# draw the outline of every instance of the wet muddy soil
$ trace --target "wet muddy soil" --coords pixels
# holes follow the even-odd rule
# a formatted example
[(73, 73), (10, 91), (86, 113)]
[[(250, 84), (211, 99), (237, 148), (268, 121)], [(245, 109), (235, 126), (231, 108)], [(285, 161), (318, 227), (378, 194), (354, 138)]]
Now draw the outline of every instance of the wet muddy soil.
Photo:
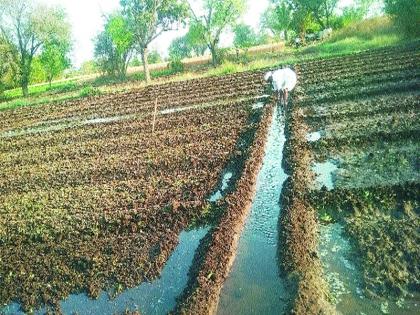
[(280, 277), (279, 272), (277, 252), (278, 242), (277, 224), (281, 209), (279, 202), (282, 186), (287, 176), (282, 169), (282, 159), (283, 147), (285, 142), (283, 118), (278, 108), (273, 118), (265, 148), (265, 154), (262, 167), (257, 178), (256, 190), (249, 216), (246, 221), (244, 230), (240, 238), (235, 260), (229, 275), (222, 288), (217, 314), (276, 314), (284, 312), (289, 298), (285, 283)]

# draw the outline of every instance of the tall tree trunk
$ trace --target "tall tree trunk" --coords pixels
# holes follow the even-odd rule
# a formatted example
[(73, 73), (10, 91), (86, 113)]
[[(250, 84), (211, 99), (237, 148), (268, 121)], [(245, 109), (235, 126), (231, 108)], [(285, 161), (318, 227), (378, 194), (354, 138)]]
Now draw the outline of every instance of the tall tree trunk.
[(217, 49), (216, 49), (215, 45), (210, 45), (209, 48), (211, 53), (212, 59), (212, 63), (213, 67), (216, 67), (218, 63)]
[(29, 95), (29, 89), (28, 89), (30, 78), (32, 57), (30, 56), (25, 55), (21, 57), (21, 67), (20, 71), (21, 75), (21, 82), (22, 93), (25, 98)]
[(28, 89), (29, 81), (29, 74), (25, 69), (22, 73), (21, 82), (22, 93), (24, 97), (28, 97), (29, 93), (29, 87)]
[(146, 83), (146, 84), (150, 83), (151, 80), (149, 67), (148, 62), (148, 48), (146, 47), (141, 50), (141, 52), (142, 60), (144, 72)]

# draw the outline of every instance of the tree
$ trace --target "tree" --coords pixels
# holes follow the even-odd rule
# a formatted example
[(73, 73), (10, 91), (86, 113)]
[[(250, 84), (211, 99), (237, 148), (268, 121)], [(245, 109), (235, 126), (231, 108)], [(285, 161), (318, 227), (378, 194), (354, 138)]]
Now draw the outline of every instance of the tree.
[(66, 16), (64, 11), (58, 7), (50, 7), (43, 5), (36, 5), (30, 0), (0, 0), (0, 30), (4, 38), (8, 44), (16, 49), (19, 68), (19, 75), (21, 88), (24, 96), (28, 96), (28, 85), (30, 81), (31, 71), (31, 64), (35, 54), (41, 50), (46, 42), (53, 40), (59, 42), (65, 42), (70, 40), (70, 26), (66, 21)]
[(154, 50), (150, 52), (148, 56), (148, 62), (151, 64), (156, 64), (162, 62), (162, 58), (158, 51)]
[(17, 52), (3, 39), (0, 34), (0, 97), (2, 96), (6, 88), (14, 87), (16, 83), (14, 80), (18, 71), (17, 65), (15, 57), (17, 56)]
[(304, 15), (304, 11), (307, 14), (311, 14), (315, 20), (319, 25), (323, 29), (331, 27), (331, 19), (335, 10), (337, 6), (338, 0), (288, 0), (288, 3), (294, 6), (295, 10), (300, 10), (299, 14)]
[(51, 41), (46, 43), (41, 54), (40, 59), (43, 68), (48, 82), (50, 87), (53, 79), (59, 76), (63, 73), (65, 69), (69, 68), (71, 64), (70, 60), (68, 57), (68, 53), (70, 50), (70, 45), (67, 43), (62, 43)]
[(213, 66), (217, 65), (219, 61), (218, 52), (218, 46), (222, 32), (226, 30), (229, 27), (233, 27), (244, 12), (245, 10), (246, 0), (203, 0), (203, 7), (204, 15), (199, 16), (193, 9), (190, 4), (190, 8), (192, 15), (192, 19), (189, 32), (191, 37), (198, 43), (206, 44), (211, 53)]
[(151, 79), (148, 64), (148, 48), (150, 43), (164, 32), (175, 29), (187, 19), (188, 15), (188, 6), (185, 0), (120, 0), (123, 10), (123, 16), (128, 20), (129, 31), (133, 34), (135, 44), (141, 55), (146, 82), (149, 83)]
[(190, 45), (186, 36), (182, 36), (177, 38), (172, 41), (169, 47), (169, 56), (171, 60), (179, 60), (192, 57), (192, 53), (193, 49)]
[(94, 55), (98, 65), (104, 75), (105, 74), (111, 76), (126, 77), (127, 69), (134, 52), (134, 36), (129, 32), (127, 32), (128, 24), (127, 20), (119, 13), (115, 13), (107, 17), (104, 31), (97, 36), (95, 40), (95, 44)]
[(258, 45), (260, 42), (258, 35), (255, 32), (249, 25), (243, 24), (238, 24), (234, 29), (234, 46), (238, 48), (247, 48)]
[(403, 31), (406, 36), (413, 37), (420, 35), (420, 0), (385, 0), (385, 10), (392, 18), (397, 26)]
[(272, 1), (270, 6), (266, 10), (263, 14), (261, 22), (263, 28), (269, 29), (274, 35), (280, 37), (283, 33), (285, 41), (288, 41), (288, 32), (291, 28), (292, 22), (292, 11), (290, 5), (286, 1), (280, 0), (282, 1)]

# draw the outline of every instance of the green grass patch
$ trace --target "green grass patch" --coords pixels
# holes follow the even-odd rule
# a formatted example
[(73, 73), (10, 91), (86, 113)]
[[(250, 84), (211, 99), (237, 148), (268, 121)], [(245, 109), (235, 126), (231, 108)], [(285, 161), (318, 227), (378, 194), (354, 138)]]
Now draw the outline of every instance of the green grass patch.
[(365, 50), (390, 46), (402, 43), (405, 39), (392, 23), (388, 17), (377, 17), (370, 19), (364, 20), (350, 25), (333, 33), (333, 35), (326, 41), (301, 49), (301, 53), (308, 54), (318, 55), (318, 57), (325, 57), (345, 54), (349, 54)]
[[(56, 94), (68, 92), (80, 89), (80, 85), (73, 81), (63, 81), (57, 82), (52, 83), (51, 88), (47, 82), (46, 84), (29, 86), (29, 96), (37, 96), (43, 94)], [(5, 91), (4, 96), (5, 100), (9, 100), (23, 97), (22, 90), (21, 88), (17, 88)]]

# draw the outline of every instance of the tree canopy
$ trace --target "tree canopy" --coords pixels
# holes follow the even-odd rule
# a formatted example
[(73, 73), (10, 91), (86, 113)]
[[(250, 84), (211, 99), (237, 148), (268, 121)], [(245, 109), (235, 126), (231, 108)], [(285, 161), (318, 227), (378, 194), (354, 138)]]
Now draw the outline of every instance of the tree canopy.
[(218, 46), (220, 41), (220, 37), (223, 31), (230, 27), (234, 27), (244, 12), (246, 7), (246, 0), (203, 0), (203, 6), (202, 10), (205, 14), (201, 15), (193, 10), (192, 5), (190, 8), (192, 16), (189, 33), (196, 43), (206, 44), (211, 53), (213, 66), (219, 62), (218, 53)]
[(188, 6), (186, 0), (120, 0), (122, 8), (123, 16), (127, 19), (128, 29), (133, 35), (136, 47), (141, 55), (145, 74), (146, 82), (150, 82), (150, 72), (148, 66), (148, 47), (150, 43), (164, 32), (175, 29), (181, 24), (185, 22), (188, 16)]
[(392, 17), (396, 24), (407, 36), (411, 37), (420, 36), (420, 0), (385, 0), (385, 9), (388, 14)]
[(261, 18), (261, 26), (271, 31), (274, 36), (279, 37), (283, 34), (286, 41), (288, 40), (288, 32), (291, 28), (292, 24), (292, 16), (293, 18), (291, 7), (286, 1), (282, 0), (272, 0), (269, 6), (263, 14)]
[(127, 68), (134, 51), (134, 36), (129, 32), (127, 32), (128, 24), (125, 18), (119, 13), (114, 13), (106, 18), (106, 21), (104, 31), (97, 36), (95, 40), (95, 49), (94, 53), (97, 64), (103, 73), (112, 76), (126, 77)]
[(238, 48), (248, 48), (254, 46), (259, 45), (261, 41), (259, 36), (249, 25), (243, 24), (238, 24), (234, 29), (234, 46)]
[(17, 61), (19, 68), (19, 77), (24, 97), (28, 95), (28, 85), (30, 81), (31, 69), (32, 61), (36, 53), (40, 51), (47, 42), (70, 43), (71, 38), (70, 31), (70, 26), (67, 22), (65, 13), (60, 7), (52, 7), (39, 4), (35, 4), (29, 0), (0, 0), (0, 29), (3, 38), (9, 46), (13, 47), (17, 54)]

